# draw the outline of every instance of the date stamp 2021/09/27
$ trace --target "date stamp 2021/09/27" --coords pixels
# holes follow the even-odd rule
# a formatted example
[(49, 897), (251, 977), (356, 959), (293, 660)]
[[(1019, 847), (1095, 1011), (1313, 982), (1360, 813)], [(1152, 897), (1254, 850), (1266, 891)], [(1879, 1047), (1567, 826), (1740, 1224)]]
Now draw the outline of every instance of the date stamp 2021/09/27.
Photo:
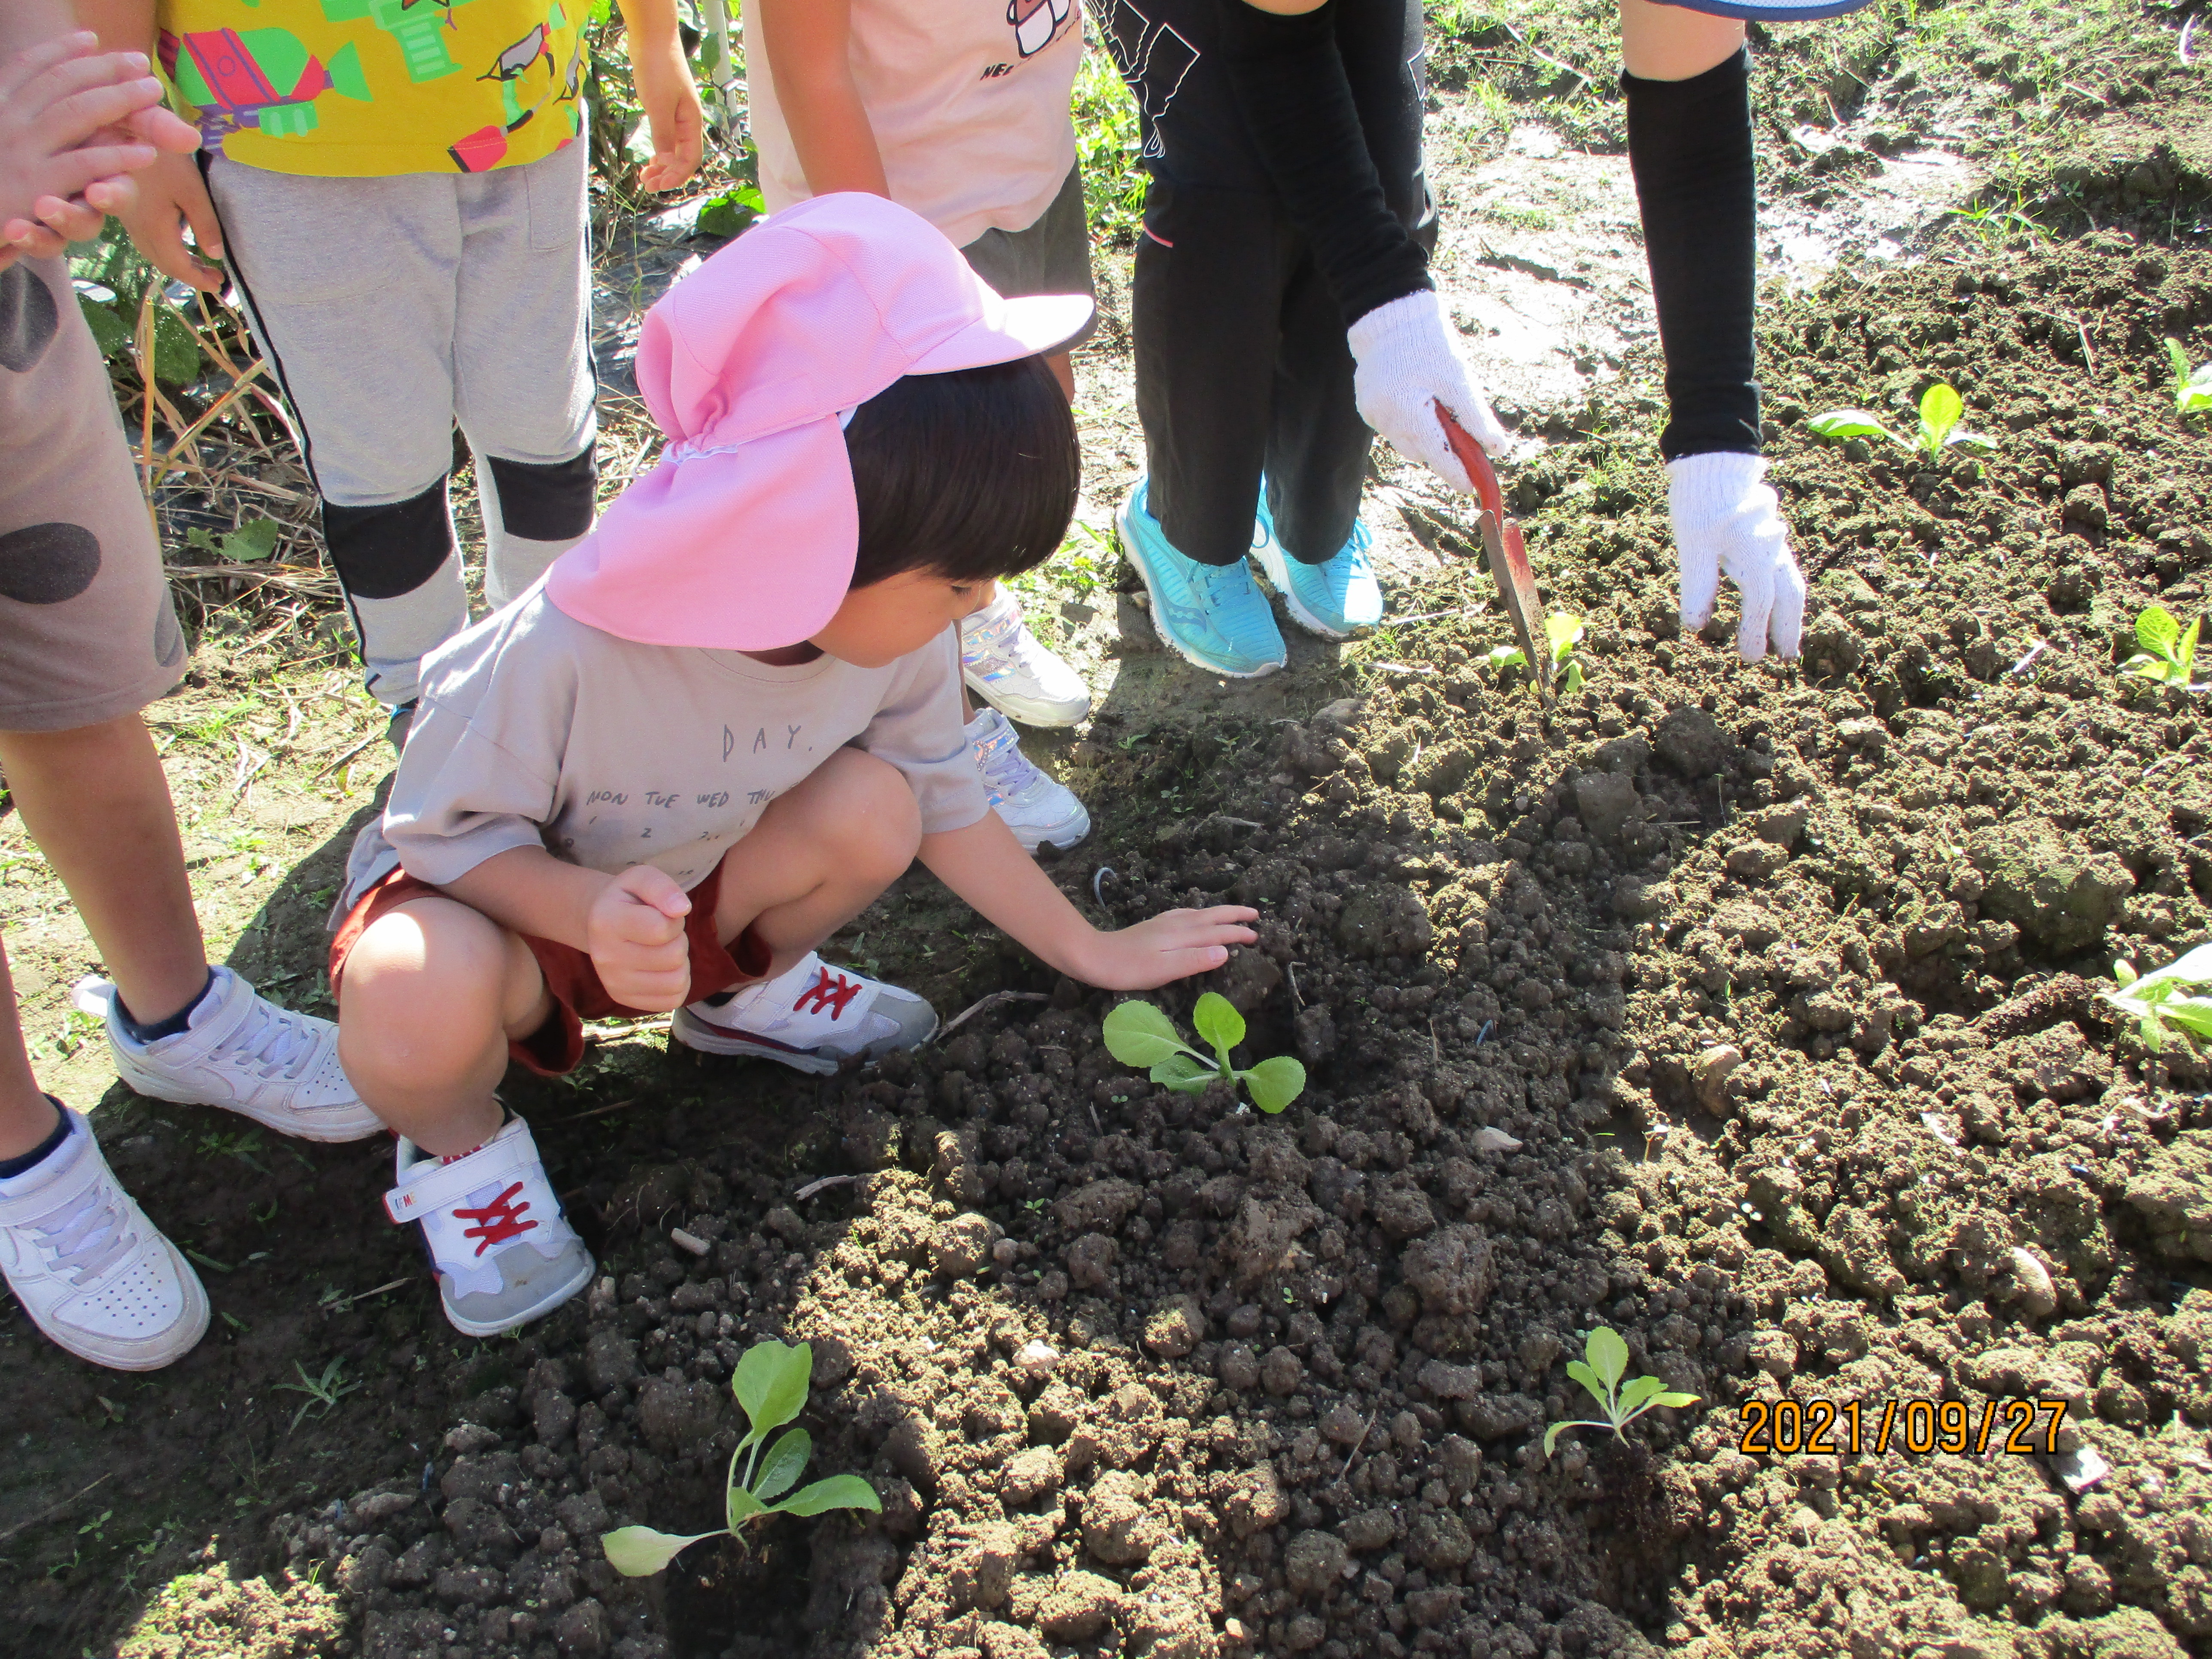
[(1741, 1403), (1740, 1453), (1754, 1456), (1884, 1455), (1893, 1448), (1912, 1455), (2054, 1455), (2068, 1404), (2064, 1399), (1990, 1399), (1978, 1409), (1966, 1401), (1911, 1398), (1872, 1401), (1815, 1399), (1749, 1400)]

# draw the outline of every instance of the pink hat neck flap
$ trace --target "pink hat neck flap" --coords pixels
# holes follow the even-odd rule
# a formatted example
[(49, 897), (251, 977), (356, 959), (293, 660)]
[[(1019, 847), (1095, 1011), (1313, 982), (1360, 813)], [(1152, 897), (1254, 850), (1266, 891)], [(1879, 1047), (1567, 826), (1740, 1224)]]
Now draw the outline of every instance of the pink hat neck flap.
[(1091, 314), (1087, 295), (1003, 299), (980, 280), (943, 234), (912, 212), (873, 195), (843, 193), (813, 198), (760, 223), (680, 281), (647, 313), (635, 364), (641, 395), (669, 441), (658, 465), (607, 507), (593, 532), (556, 562), (547, 578), (547, 597), (572, 618), (637, 643), (760, 651), (802, 642), (830, 620), (850, 587), (858, 517), (840, 416), (908, 374), (942, 373), (1033, 356), (1072, 337)]

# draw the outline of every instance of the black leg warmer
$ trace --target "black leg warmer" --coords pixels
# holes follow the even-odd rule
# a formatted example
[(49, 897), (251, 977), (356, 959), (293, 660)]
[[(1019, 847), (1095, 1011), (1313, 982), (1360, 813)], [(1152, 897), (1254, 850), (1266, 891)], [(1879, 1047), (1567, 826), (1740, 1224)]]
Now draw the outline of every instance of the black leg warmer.
[(1748, 52), (1742, 51), (1705, 73), (1683, 82), (1652, 81), (1623, 74), (1631, 165), (1638, 194), (1663, 352), (1670, 416), (1659, 446), (1665, 459), (1716, 452), (1758, 453), (1761, 445), (1759, 393), (1753, 379), (1756, 190), (1748, 89)]

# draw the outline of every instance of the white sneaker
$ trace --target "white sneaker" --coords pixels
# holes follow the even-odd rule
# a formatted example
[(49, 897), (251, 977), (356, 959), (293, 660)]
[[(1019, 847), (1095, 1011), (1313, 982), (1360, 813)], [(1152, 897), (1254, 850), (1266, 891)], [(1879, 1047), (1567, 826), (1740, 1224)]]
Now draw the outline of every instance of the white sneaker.
[(1015, 720), (1037, 727), (1072, 726), (1085, 718), (1091, 703), (1086, 685), (1072, 667), (1042, 645), (1027, 628), (1012, 591), (1001, 582), (991, 605), (963, 619), (961, 625), (963, 665), (966, 683), (972, 690)]
[(1077, 844), (1090, 832), (1091, 820), (1086, 809), (1074, 793), (1036, 767), (1021, 751), (1017, 733), (1000, 712), (987, 708), (964, 728), (975, 748), (977, 767), (993, 808), (1014, 832), (1024, 849), (1034, 853), (1045, 843), (1061, 849)]
[(583, 1289), (595, 1271), (593, 1258), (565, 1218), (525, 1121), (516, 1117), (476, 1151), (447, 1164), (402, 1137), (398, 1143), (396, 1186), (384, 1196), (387, 1215), (398, 1224), (419, 1224), (448, 1321), (464, 1334), (480, 1338), (496, 1334), (548, 1314)]
[(385, 1127), (346, 1080), (337, 1054), (337, 1027), (331, 1021), (282, 1009), (256, 994), (252, 985), (227, 968), (216, 966), (208, 991), (192, 1012), (187, 1031), (142, 1045), (122, 1025), (114, 985), (90, 975), (78, 982), (72, 994), (78, 1009), (105, 1017), (115, 1068), (122, 1079), (139, 1095), (175, 1103), (209, 1105), (236, 1112), (285, 1135), (318, 1142), (348, 1142), (368, 1137)]
[(57, 1344), (80, 1358), (117, 1370), (141, 1371), (165, 1367), (191, 1350), (207, 1329), (210, 1306), (195, 1272), (118, 1184), (87, 1123), (70, 1112), (68, 1139), (34, 1169), (0, 1183), (0, 1267), (34, 1323)]
[(857, 1055), (874, 1059), (893, 1050), (916, 1047), (934, 1034), (938, 1019), (928, 1002), (908, 991), (825, 964), (811, 952), (777, 978), (743, 989), (721, 1006), (697, 1001), (678, 1012), (672, 1031), (676, 1040), (702, 1052), (774, 1059), (803, 1072), (830, 1074)]

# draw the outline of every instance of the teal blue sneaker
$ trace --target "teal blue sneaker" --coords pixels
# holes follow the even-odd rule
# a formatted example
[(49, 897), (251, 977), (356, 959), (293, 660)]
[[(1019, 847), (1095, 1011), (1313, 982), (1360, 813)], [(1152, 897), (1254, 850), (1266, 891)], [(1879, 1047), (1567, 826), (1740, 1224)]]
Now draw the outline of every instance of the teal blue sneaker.
[(1255, 586), (1245, 562), (1218, 568), (1199, 563), (1173, 548), (1148, 508), (1147, 479), (1139, 479), (1117, 516), (1123, 550), (1147, 586), (1154, 628), (1166, 645), (1199, 668), (1231, 678), (1256, 678), (1282, 668), (1287, 651), (1268, 603)]
[(1333, 558), (1315, 565), (1290, 557), (1276, 538), (1263, 488), (1259, 506), (1259, 534), (1255, 535), (1255, 551), (1267, 576), (1282, 597), (1292, 618), (1310, 632), (1334, 641), (1378, 624), (1382, 614), (1382, 597), (1368, 556), (1372, 536), (1364, 521), (1356, 519), (1350, 539)]

